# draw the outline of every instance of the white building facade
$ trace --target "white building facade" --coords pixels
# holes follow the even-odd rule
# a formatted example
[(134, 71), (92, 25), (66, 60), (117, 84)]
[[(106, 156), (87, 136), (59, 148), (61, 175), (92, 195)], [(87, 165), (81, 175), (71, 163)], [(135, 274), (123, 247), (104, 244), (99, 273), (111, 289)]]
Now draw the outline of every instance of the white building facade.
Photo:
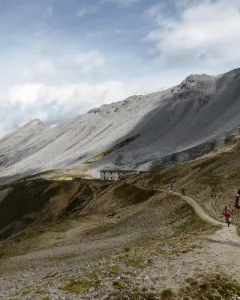
[(138, 172), (137, 171), (131, 170), (101, 170), (100, 173), (100, 179), (103, 180), (118, 180), (121, 176), (126, 175), (134, 174)]

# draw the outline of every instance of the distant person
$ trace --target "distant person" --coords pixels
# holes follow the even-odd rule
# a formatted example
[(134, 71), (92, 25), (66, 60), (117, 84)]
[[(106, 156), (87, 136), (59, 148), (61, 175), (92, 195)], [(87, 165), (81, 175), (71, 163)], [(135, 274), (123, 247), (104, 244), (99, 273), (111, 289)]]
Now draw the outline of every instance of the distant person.
[(174, 188), (173, 182), (171, 182), (170, 187), (170, 191), (173, 192), (173, 186)]
[(224, 216), (226, 212), (231, 210), (230, 209), (228, 206), (228, 205), (224, 205), (223, 214)]
[(240, 190), (239, 190), (236, 196), (235, 202), (235, 206), (238, 210), (240, 207)]
[(185, 195), (185, 188), (182, 187), (181, 192), (184, 197)]
[(228, 224), (228, 228), (230, 226), (231, 222), (231, 212), (228, 206), (226, 204), (224, 207), (223, 214), (225, 217), (226, 223)]

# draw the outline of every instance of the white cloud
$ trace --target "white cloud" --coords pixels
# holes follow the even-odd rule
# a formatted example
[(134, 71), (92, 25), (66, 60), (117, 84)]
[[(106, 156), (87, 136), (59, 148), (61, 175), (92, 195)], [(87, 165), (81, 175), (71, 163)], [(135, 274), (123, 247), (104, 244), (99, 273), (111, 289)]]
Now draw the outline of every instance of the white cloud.
[(96, 13), (98, 9), (97, 6), (91, 5), (87, 6), (85, 6), (80, 8), (77, 13), (77, 16), (81, 18), (89, 14), (91, 14)]
[(233, 67), (239, 63), (240, 57), (240, 2), (237, 0), (206, 0), (204, 1), (192, 2), (190, 6), (188, 1), (178, 2), (178, 15), (170, 16), (160, 5), (157, 10), (151, 9), (147, 12), (149, 16), (154, 17), (158, 23), (158, 27), (150, 32), (147, 38), (149, 41), (154, 42), (162, 61), (170, 65), (176, 65), (184, 63), (194, 63), (209, 66), (220, 64), (229, 64), (229, 68)]
[(81, 79), (82, 80), (87, 77), (91, 76), (92, 79), (98, 75), (102, 74), (108, 66), (107, 65), (107, 60), (103, 54), (98, 50), (90, 50), (92, 51), (75, 53), (74, 55), (66, 54), (62, 56), (50, 57), (43, 57), (36, 61), (29, 67), (24, 67), (21, 73), (21, 81), (31, 83), (33, 82), (49, 84), (49, 82), (56, 84), (63, 83), (67, 81), (73, 81)]
[(32, 81), (38, 81), (40, 78), (40, 80), (44, 78), (47, 80), (50, 78), (51, 78), (56, 75), (56, 71), (53, 62), (49, 59), (43, 58), (38, 61), (37, 61), (36, 65), (32, 66), (31, 68), (27, 68), (23, 70), (23, 77), (25, 80)]
[(145, 15), (150, 18), (154, 18), (154, 19), (159, 17), (163, 12), (166, 7), (163, 3), (159, 3), (161, 4), (157, 4), (150, 7), (145, 11)]
[(106, 60), (104, 56), (102, 55), (100, 51), (96, 50), (91, 51), (86, 53), (81, 53), (76, 56), (73, 60), (74, 63), (76, 67), (78, 67), (80, 72), (83, 74), (88, 74), (96, 71), (100, 69), (106, 64)]
[(141, 0), (101, 0), (101, 3), (115, 3), (120, 7), (128, 7), (132, 5), (132, 4), (136, 4), (141, 2)]
[(180, 82), (183, 78), (183, 74), (174, 75), (170, 74), (167, 76), (141, 77), (131, 82), (117, 81), (108, 81), (96, 84), (92, 84), (85, 82), (76, 84), (50, 85), (39, 83), (35, 83), (17, 84), (11, 87), (9, 91), (4, 95), (0, 96), (0, 106), (1, 104), (0, 117), (1, 121), (0, 128), (0, 136), (17, 127), (33, 119), (38, 118), (48, 124), (53, 125), (75, 117), (85, 112), (94, 107), (122, 100), (134, 94), (144, 94), (163, 89)]

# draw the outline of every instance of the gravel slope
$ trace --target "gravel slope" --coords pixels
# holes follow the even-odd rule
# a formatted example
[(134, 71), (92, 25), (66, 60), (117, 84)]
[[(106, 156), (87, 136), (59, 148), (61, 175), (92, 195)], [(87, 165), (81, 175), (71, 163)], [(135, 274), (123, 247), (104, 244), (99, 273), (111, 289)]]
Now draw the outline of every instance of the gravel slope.
[[(191, 75), (179, 85), (168, 90), (143, 96), (134, 96), (122, 101), (91, 110), (86, 114), (53, 128), (45, 128), (40, 121), (35, 121), (16, 131), (13, 136), (6, 137), (0, 141), (0, 164), (1, 168), (0, 175), (3, 183), (12, 180), (13, 175), (16, 179), (21, 176), (49, 169), (64, 168), (76, 165), (81, 166), (93, 176), (99, 176), (99, 169), (104, 167), (135, 168), (142, 170), (148, 168), (152, 161), (173, 153), (185, 150), (219, 137), (224, 137), (228, 131), (240, 126), (239, 112), (240, 108), (240, 68), (228, 73), (214, 77), (206, 75)], [(83, 164), (89, 159), (97, 155), (96, 163), (88, 164)], [(26, 133), (26, 129), (34, 134)]]

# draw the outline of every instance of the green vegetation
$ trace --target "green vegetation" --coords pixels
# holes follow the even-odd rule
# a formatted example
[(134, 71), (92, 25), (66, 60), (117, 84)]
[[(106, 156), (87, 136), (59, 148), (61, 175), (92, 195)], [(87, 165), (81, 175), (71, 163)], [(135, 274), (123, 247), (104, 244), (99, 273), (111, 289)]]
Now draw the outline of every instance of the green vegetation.
[(67, 174), (61, 173), (63, 174), (59, 173), (58, 175), (55, 175), (50, 179), (55, 180), (63, 180), (67, 179), (72, 180), (74, 177), (81, 178), (85, 179), (91, 177), (87, 174), (81, 173), (68, 173), (70, 174), (66, 173)]
[(85, 160), (85, 164), (90, 164), (110, 154), (112, 151), (111, 149), (107, 150), (106, 150), (89, 159), (86, 161)]
[(145, 201), (156, 194), (158, 192), (151, 190), (144, 190), (140, 188), (130, 184), (124, 183), (118, 185), (114, 188), (113, 193), (114, 198), (119, 199), (121, 202), (121, 206), (123, 207), (131, 205), (134, 205)]
[(115, 281), (114, 283), (113, 281), (113, 285), (115, 289), (120, 290), (124, 289), (125, 287), (123, 284), (117, 281)]
[(81, 294), (85, 293), (91, 288), (96, 288), (100, 285), (100, 281), (92, 281), (85, 279), (81, 280), (72, 280), (66, 283), (61, 287), (59, 287), (60, 290), (65, 291), (76, 293), (80, 293)]
[(197, 278), (189, 278), (185, 281), (189, 284), (183, 288), (180, 292), (181, 299), (188, 297), (188, 299), (201, 300), (205, 299), (212, 300), (231, 299), (233, 295), (240, 295), (240, 282), (222, 274), (213, 274), (215, 275), (201, 276)]
[(171, 289), (167, 289), (161, 292), (161, 300), (172, 300), (176, 299), (176, 296)]
[(108, 296), (106, 299), (107, 300), (124, 300), (128, 299), (129, 300), (155, 300), (159, 299), (154, 293), (150, 292), (147, 290), (141, 290), (138, 288), (131, 289), (127, 288), (122, 290), (121, 289), (116, 291)]
[(235, 196), (239, 188), (240, 172), (239, 173), (240, 161), (239, 151), (240, 147), (240, 141), (236, 141), (232, 144), (228, 145), (224, 152), (214, 152), (209, 156), (189, 162), (172, 166), (162, 166), (153, 170), (148, 173), (135, 175), (128, 179), (127, 182), (132, 183), (139, 186), (142, 185), (149, 187), (153, 186), (160, 189), (168, 190), (171, 181), (174, 181), (174, 190), (180, 192), (182, 187), (184, 187), (187, 195), (198, 201), (206, 212), (215, 219), (222, 221), (221, 214), (222, 209), (225, 204), (229, 205), (233, 212), (232, 220), (235, 225), (237, 225), (240, 233), (240, 214), (235, 211), (234, 208)]
[(207, 158), (203, 159), (200, 159), (195, 161), (193, 166), (192, 168), (193, 170), (197, 169), (197, 171), (201, 171), (209, 167), (211, 168), (213, 164), (214, 164), (220, 160), (220, 157), (218, 156), (215, 156)]
[(23, 291), (23, 294), (24, 296), (30, 294), (31, 292), (31, 290), (29, 289), (27, 289)]
[(133, 259), (128, 259), (126, 263), (128, 263), (126, 264), (132, 267), (138, 268), (142, 268), (146, 267), (146, 263), (144, 259), (142, 258), (131, 258)]
[(109, 270), (109, 272), (113, 275), (117, 275), (121, 273), (121, 269), (120, 266), (114, 265), (116, 266), (111, 266)]
[[(11, 189), (9, 193), (3, 198), (1, 202), (0, 217), (0, 229), (7, 226), (13, 222), (22, 218), (22, 223), (21, 228), (26, 226), (34, 221), (33, 217), (31, 215), (35, 216), (36, 213), (40, 212), (43, 207), (48, 204), (50, 199), (56, 195), (64, 197), (69, 198), (74, 194), (77, 188), (72, 182), (54, 182), (47, 180), (41, 179), (37, 179), (29, 182), (18, 182), (10, 185)], [(0, 238), (5, 238), (11, 235), (13, 230), (17, 229), (14, 227), (8, 230), (1, 235)], [(50, 219), (52, 211), (49, 209), (46, 214), (41, 216), (42, 220), (43, 219), (48, 217)], [(54, 213), (56, 215), (56, 207)], [(61, 206), (56, 203), (56, 206)], [(28, 217), (24, 216), (28, 215)]]

